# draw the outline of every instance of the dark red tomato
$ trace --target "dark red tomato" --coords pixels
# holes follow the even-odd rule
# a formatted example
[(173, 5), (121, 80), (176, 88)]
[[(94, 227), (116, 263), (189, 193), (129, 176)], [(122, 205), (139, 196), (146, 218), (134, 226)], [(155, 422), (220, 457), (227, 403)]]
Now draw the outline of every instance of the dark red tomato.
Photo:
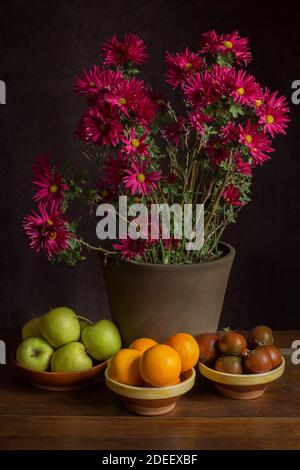
[(272, 369), (272, 361), (267, 351), (263, 347), (259, 347), (251, 351), (244, 359), (244, 368), (247, 373), (253, 374), (257, 374), (267, 372)]
[(236, 356), (222, 356), (216, 361), (215, 365), (215, 369), (220, 372), (228, 373), (233, 374), (242, 374), (243, 372), (242, 360), (240, 357)]
[(269, 355), (271, 359), (272, 363), (272, 369), (276, 368), (277, 367), (281, 364), (282, 360), (282, 358), (281, 353), (279, 349), (273, 345), (266, 345), (268, 346), (264, 346), (263, 348)]
[(245, 338), (240, 334), (233, 331), (229, 331), (224, 333), (219, 339), (218, 344), (219, 350), (221, 354), (226, 355), (241, 356), (245, 350), (247, 346)]
[(250, 330), (248, 337), (248, 344), (251, 349), (253, 349), (257, 347), (257, 346), (272, 345), (274, 341), (273, 339), (273, 335), (272, 330), (268, 327), (264, 325), (258, 325)]
[(197, 341), (199, 348), (200, 353), (199, 357), (199, 361), (205, 364), (214, 363), (218, 356), (218, 349), (217, 345), (219, 337), (215, 334), (208, 333), (204, 333), (199, 335), (197, 339)]

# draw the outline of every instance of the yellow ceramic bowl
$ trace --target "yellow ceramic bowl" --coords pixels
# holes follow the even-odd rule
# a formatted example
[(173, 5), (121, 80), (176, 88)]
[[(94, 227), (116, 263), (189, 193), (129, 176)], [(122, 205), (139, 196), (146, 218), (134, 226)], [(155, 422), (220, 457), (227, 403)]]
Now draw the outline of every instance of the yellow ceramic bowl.
[(223, 373), (208, 367), (202, 363), (199, 363), (199, 369), (201, 374), (212, 382), (222, 395), (234, 399), (252, 399), (257, 398), (262, 395), (271, 383), (277, 379), (283, 374), (285, 366), (285, 360), (283, 356), (281, 365), (269, 372), (258, 374), (245, 374), (239, 375), (235, 374)]
[(108, 374), (108, 369), (105, 370), (105, 378), (107, 387), (118, 396), (128, 410), (136, 414), (148, 416), (160, 415), (170, 412), (175, 406), (180, 397), (189, 391), (193, 386), (195, 382), (195, 369), (182, 373), (181, 378), (182, 381), (178, 384), (171, 386), (157, 388), (153, 387), (138, 387), (126, 385), (118, 382), (110, 378)]

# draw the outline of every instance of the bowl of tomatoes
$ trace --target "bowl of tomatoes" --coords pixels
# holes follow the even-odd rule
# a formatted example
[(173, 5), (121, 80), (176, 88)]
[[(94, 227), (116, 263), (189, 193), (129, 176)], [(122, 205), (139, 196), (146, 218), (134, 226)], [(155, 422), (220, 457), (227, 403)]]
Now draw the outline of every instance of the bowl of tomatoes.
[(197, 338), (200, 352), (199, 361), (199, 369), (201, 374), (213, 383), (216, 388), (223, 396), (234, 399), (252, 399), (260, 397), (264, 393), (271, 383), (278, 379), (283, 374), (285, 366), (285, 361), (280, 351), (274, 344), (273, 332), (268, 326), (260, 325), (253, 328), (249, 333), (247, 337), (238, 332), (226, 329), (219, 334), (204, 333)]

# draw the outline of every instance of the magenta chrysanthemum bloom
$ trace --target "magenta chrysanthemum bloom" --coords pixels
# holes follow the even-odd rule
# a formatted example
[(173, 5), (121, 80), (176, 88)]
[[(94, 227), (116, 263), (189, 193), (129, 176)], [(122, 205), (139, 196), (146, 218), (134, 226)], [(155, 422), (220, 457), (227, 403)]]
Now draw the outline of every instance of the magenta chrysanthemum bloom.
[(190, 113), (188, 118), (190, 126), (197, 131), (199, 135), (203, 135), (205, 131), (206, 125), (206, 124), (211, 123), (212, 123), (214, 119), (206, 115), (202, 112), (197, 110), (195, 110)]
[(130, 133), (125, 136), (121, 138), (122, 142), (125, 144), (122, 150), (126, 155), (134, 156), (139, 155), (143, 156), (152, 157), (151, 156), (148, 151), (148, 148), (149, 144), (145, 143), (146, 137), (147, 139), (148, 134), (147, 132), (145, 133), (141, 136), (137, 136), (134, 128), (130, 129)]
[(187, 80), (184, 86), (184, 93), (186, 97), (192, 104), (194, 106), (204, 107), (212, 103), (216, 97), (214, 85), (214, 80), (212, 76), (209, 72), (205, 71), (202, 75), (198, 73), (187, 79)]
[(94, 65), (88, 72), (85, 68), (82, 73), (77, 75), (74, 80), (74, 91), (81, 95), (91, 95), (98, 94), (101, 89), (103, 88), (101, 76), (101, 73), (98, 66)]
[(110, 185), (117, 188), (120, 184), (124, 175), (124, 171), (128, 166), (127, 158), (119, 152), (118, 157), (110, 156), (108, 157), (105, 162), (103, 171), (104, 175), (103, 180), (105, 184)]
[(176, 122), (175, 123), (170, 125), (165, 128), (162, 134), (164, 138), (165, 138), (176, 146), (178, 147), (180, 144), (181, 137), (185, 130), (184, 125), (186, 120), (182, 117), (178, 117)]
[(119, 118), (118, 110), (106, 106), (96, 107), (94, 106), (89, 108), (79, 121), (76, 133), (77, 137), (88, 143), (92, 143), (100, 145), (111, 145), (115, 146), (119, 143), (123, 130), (123, 126)]
[(132, 109), (134, 113), (134, 118), (135, 122), (146, 129), (149, 129), (150, 125), (155, 118), (157, 110), (157, 107), (153, 102), (150, 97), (146, 96), (134, 104), (134, 105)]
[(200, 52), (203, 53), (207, 53), (214, 54), (217, 52), (219, 43), (220, 43), (220, 38), (214, 30), (201, 34), (200, 45)]
[(251, 163), (243, 161), (243, 160), (239, 154), (237, 152), (234, 156), (234, 159), (236, 167), (238, 172), (245, 175), (250, 176), (252, 175), (252, 170), (253, 166)]
[(245, 128), (240, 125), (239, 127), (240, 131), (240, 135), (239, 142), (246, 146), (249, 150), (255, 164), (261, 164), (270, 159), (269, 153), (273, 152), (274, 148), (271, 147), (271, 143), (269, 139), (263, 132), (257, 131), (257, 126), (252, 125), (249, 119)]
[(240, 131), (239, 126), (232, 122), (228, 122), (226, 125), (221, 127), (221, 137), (223, 144), (227, 144), (239, 139), (240, 135)]
[(116, 88), (120, 83), (126, 82), (121, 72), (112, 70), (102, 70), (99, 76), (99, 80), (97, 83), (97, 88), (93, 93), (88, 95), (89, 99), (89, 105), (102, 106), (105, 100), (106, 95)]
[(111, 91), (106, 94), (105, 100), (113, 106), (118, 107), (129, 119), (129, 110), (134, 109), (134, 105), (139, 106), (139, 102), (147, 96), (144, 90), (144, 83), (134, 78), (130, 80), (120, 80)]
[(216, 96), (220, 97), (223, 95), (230, 95), (233, 89), (233, 84), (235, 76), (235, 70), (232, 68), (221, 66), (217, 64), (213, 64), (211, 73), (214, 80), (214, 85)]
[(230, 154), (224, 145), (223, 146), (220, 139), (217, 135), (215, 137), (211, 139), (208, 146), (207, 147), (207, 153), (209, 157), (210, 157), (214, 166), (217, 166), (224, 161), (228, 159)]
[(224, 55), (231, 53), (234, 57), (236, 61), (239, 65), (243, 64), (245, 65), (252, 61), (252, 55), (249, 47), (248, 38), (244, 38), (239, 36), (239, 31), (235, 31), (229, 34), (222, 34), (219, 39), (219, 43), (217, 46), (217, 51), (219, 51)]
[(282, 96), (277, 97), (278, 92), (277, 91), (271, 94), (267, 94), (264, 98), (263, 104), (259, 108), (257, 112), (259, 116), (259, 123), (264, 127), (264, 132), (269, 132), (273, 139), (276, 134), (286, 134), (287, 122), (291, 121), (287, 116), (289, 112), (289, 107), (286, 98)]
[(241, 194), (238, 188), (234, 187), (234, 185), (228, 185), (224, 190), (222, 193), (222, 197), (226, 203), (227, 203), (233, 206), (240, 206), (243, 204), (241, 200), (240, 199)]
[(143, 239), (139, 239), (135, 240), (128, 237), (129, 238), (119, 240), (118, 243), (113, 244), (113, 248), (117, 250), (121, 254), (123, 258), (130, 259), (134, 259), (139, 256), (143, 256), (145, 252), (146, 248), (146, 241)]
[(50, 159), (50, 155), (39, 155), (36, 163), (33, 167), (34, 177), (33, 184), (36, 189), (36, 192), (33, 197), (34, 201), (42, 202), (46, 205), (48, 205), (53, 201), (60, 205), (64, 198), (64, 192), (68, 190), (68, 185), (63, 182), (63, 178), (58, 172), (55, 166), (51, 167)]
[(174, 89), (181, 85), (183, 85), (187, 78), (199, 71), (203, 67), (204, 63), (204, 59), (195, 53), (190, 52), (188, 48), (183, 52), (177, 53), (173, 55), (168, 52), (166, 54), (166, 63), (168, 67), (167, 74), (166, 72), (167, 81)]
[(130, 33), (125, 35), (123, 42), (119, 41), (115, 35), (109, 40), (103, 43), (102, 50), (104, 58), (104, 64), (108, 66), (122, 66), (128, 63), (132, 63), (138, 65), (142, 64), (147, 60), (148, 56), (146, 52), (146, 47), (143, 41), (135, 34)]
[(157, 184), (162, 174), (158, 171), (148, 171), (146, 162), (140, 162), (136, 163), (132, 163), (131, 168), (124, 171), (128, 176), (123, 176), (124, 187), (130, 190), (131, 194), (136, 194), (145, 195), (150, 193), (157, 188)]
[(234, 72), (232, 79), (232, 91), (231, 95), (232, 95), (235, 101), (242, 105), (249, 105), (253, 104), (256, 100), (260, 98), (262, 93), (261, 87), (256, 82), (253, 76), (242, 70), (239, 70)]
[(48, 257), (50, 259), (59, 254), (68, 248), (68, 240), (75, 235), (68, 231), (67, 222), (63, 217), (60, 209), (55, 202), (52, 202), (50, 206), (46, 207), (43, 203), (38, 203), (38, 212), (33, 211), (24, 218), (23, 225), (25, 232), (29, 239), (29, 246), (37, 253), (44, 251)]

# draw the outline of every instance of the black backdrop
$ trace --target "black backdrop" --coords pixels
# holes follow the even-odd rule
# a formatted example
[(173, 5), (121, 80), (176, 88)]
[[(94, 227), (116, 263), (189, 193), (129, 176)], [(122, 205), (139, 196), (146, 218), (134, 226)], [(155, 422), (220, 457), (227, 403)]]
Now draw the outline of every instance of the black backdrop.
[[(145, 78), (161, 91), (169, 93), (169, 88), (163, 84), (163, 50), (177, 51), (189, 46), (196, 49), (201, 32), (214, 28), (219, 32), (229, 32), (236, 28), (249, 37), (255, 59), (250, 69), (261, 82), (291, 98), (291, 82), (300, 78), (299, 26), (300, 18), (292, 2), (206, 1), (162, 0), (143, 1), (93, 0), (65, 0), (59, 1), (12, 0), (1, 3), (1, 49), (0, 78), (7, 83), (7, 105), (0, 105), (1, 211), (1, 273), (0, 284), (2, 288), (0, 326), (17, 326), (32, 315), (46, 312), (49, 306), (67, 305), (93, 318), (107, 315), (109, 311), (103, 283), (97, 260), (91, 255), (87, 261), (72, 268), (65, 265), (51, 265), (43, 257), (37, 257), (27, 249), (21, 226), (22, 217), (31, 209), (31, 167), (34, 155), (50, 148), (56, 158), (69, 158), (77, 166), (81, 163), (86, 164), (81, 155), (82, 145), (72, 137), (75, 125), (83, 109), (83, 102), (71, 92), (73, 76), (84, 67), (99, 61), (99, 44), (115, 32), (119, 35), (132, 31), (140, 34), (149, 45), (150, 59), (143, 69)], [(292, 120), (287, 137), (278, 139), (272, 161), (257, 170), (253, 187), (253, 202), (242, 211), (237, 224), (228, 229), (224, 238), (236, 247), (237, 253), (224, 305), (221, 322), (222, 326), (230, 325), (234, 328), (246, 328), (261, 321), (275, 328), (299, 328), (299, 245), (300, 233), (299, 210), (299, 120), (300, 106), (291, 105)]]

